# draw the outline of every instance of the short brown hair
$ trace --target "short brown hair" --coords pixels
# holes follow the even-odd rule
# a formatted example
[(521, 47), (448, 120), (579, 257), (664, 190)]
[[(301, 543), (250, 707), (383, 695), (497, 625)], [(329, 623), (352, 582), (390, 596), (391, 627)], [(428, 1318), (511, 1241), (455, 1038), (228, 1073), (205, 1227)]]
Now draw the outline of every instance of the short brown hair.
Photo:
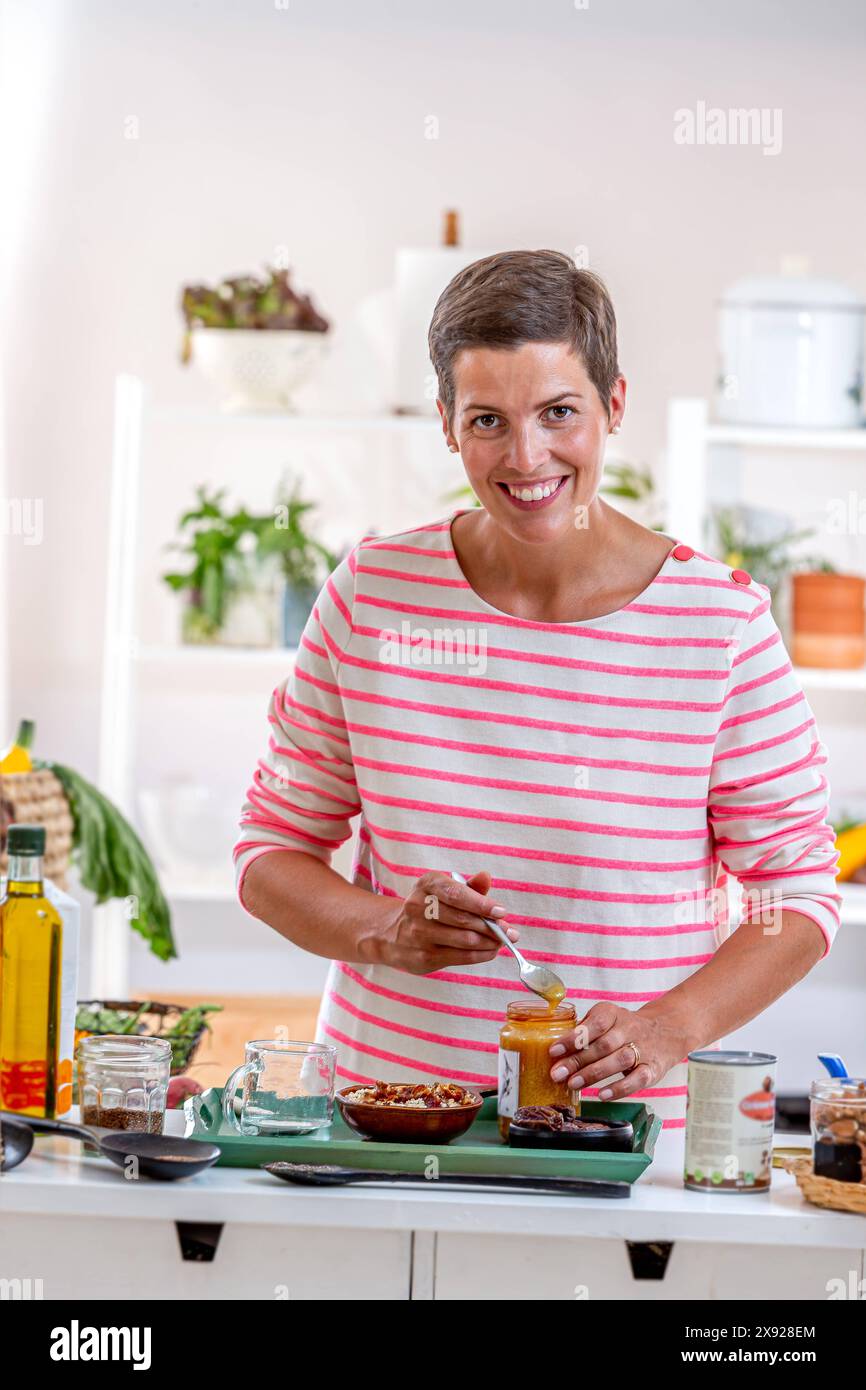
[(453, 362), (461, 350), (474, 347), (515, 348), (529, 342), (568, 342), (582, 361), (608, 413), (612, 390), (619, 374), (615, 311), (605, 283), (591, 271), (579, 269), (568, 255), (552, 250), (502, 252), (476, 261), (457, 273), (437, 300), (428, 335), (429, 353), (438, 378), (439, 397), (450, 420), (454, 402)]

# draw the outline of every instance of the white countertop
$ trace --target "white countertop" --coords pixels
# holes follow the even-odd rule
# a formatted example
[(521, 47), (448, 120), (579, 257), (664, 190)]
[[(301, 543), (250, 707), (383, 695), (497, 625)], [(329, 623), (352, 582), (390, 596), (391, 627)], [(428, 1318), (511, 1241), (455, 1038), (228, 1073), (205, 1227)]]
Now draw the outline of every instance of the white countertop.
[[(388, 1230), (445, 1231), (484, 1234), (608, 1237), (638, 1241), (690, 1239), (723, 1243), (866, 1249), (866, 1218), (829, 1211), (805, 1203), (792, 1176), (774, 1169), (771, 1192), (753, 1195), (693, 1192), (682, 1185), (683, 1132), (661, 1133), (653, 1163), (625, 1199), (580, 1198), (448, 1188), (444, 1180), (427, 1188), (358, 1186), (341, 1189), (295, 1188), (258, 1169), (216, 1168), (180, 1182), (131, 1181), (105, 1159), (86, 1156), (77, 1141), (38, 1137), (27, 1161), (0, 1179), (0, 1220), (6, 1213), (78, 1216)], [(176, 1116), (170, 1129), (182, 1132), (182, 1116)], [(779, 1134), (778, 1143), (790, 1144), (795, 1137)]]

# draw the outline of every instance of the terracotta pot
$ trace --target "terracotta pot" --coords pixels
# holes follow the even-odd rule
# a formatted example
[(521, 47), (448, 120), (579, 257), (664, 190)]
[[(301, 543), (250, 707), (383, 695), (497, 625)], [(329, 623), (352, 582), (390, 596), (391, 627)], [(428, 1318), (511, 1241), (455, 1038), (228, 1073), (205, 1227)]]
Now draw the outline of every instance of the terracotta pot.
[(812, 572), (794, 575), (793, 580), (793, 630), (792, 653), (794, 663), (801, 666), (849, 669), (861, 667), (866, 661), (866, 634), (864, 630), (864, 595), (866, 591), (866, 581), (862, 576), (832, 573)]

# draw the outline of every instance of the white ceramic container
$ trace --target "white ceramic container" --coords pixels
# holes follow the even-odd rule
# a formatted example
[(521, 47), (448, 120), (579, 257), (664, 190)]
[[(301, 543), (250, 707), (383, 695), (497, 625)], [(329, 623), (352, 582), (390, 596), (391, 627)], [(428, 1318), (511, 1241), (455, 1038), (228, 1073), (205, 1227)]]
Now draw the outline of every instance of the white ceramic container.
[(865, 306), (860, 294), (834, 281), (795, 275), (749, 277), (732, 285), (721, 301), (719, 312), (720, 369), (717, 384), (716, 416), (722, 421), (739, 424), (810, 429), (859, 427), (863, 422), (862, 391)]
[(192, 360), (201, 372), (218, 390), (223, 410), (231, 412), (292, 410), (293, 393), (313, 375), (327, 351), (328, 334), (310, 331), (200, 328), (192, 331)]

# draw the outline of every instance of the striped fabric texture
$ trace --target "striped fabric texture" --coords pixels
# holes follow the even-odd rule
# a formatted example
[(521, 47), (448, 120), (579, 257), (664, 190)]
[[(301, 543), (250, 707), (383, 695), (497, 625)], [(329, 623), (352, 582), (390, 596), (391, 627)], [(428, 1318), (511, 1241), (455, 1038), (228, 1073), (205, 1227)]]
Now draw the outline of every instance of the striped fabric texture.
[[(363, 541), (326, 583), (305, 630), (294, 671), (270, 698), (268, 743), (247, 795), (235, 857), (240, 900), (245, 872), (260, 854), (299, 849), (327, 861), (361, 818), (353, 881), (371, 892), (402, 899), (424, 871), (491, 872), (494, 895), (521, 931), (521, 948), (530, 960), (550, 964), (564, 980), (579, 1017), (602, 999), (633, 1009), (666, 993), (708, 961), (729, 931), (726, 882), (734, 876), (745, 889), (744, 917), (760, 916), (772, 934), (779, 905), (810, 917), (829, 948), (839, 921), (834, 834), (827, 822), (826, 753), (772, 616), (768, 590), (714, 559), (678, 546), (643, 593), (618, 612), (580, 622), (554, 624), (519, 619), (493, 608), (471, 589), (454, 554), (450, 518), (408, 533)], [(498, 1037), (507, 1002), (521, 995), (513, 959), (503, 951), (492, 963), (417, 976), (389, 968), (333, 962), (322, 1003), (318, 1036), (338, 1047), (338, 1075), (345, 1080), (445, 1079), (495, 1085)], [(686, 1059), (641, 1093), (669, 1128), (685, 1123)]]

